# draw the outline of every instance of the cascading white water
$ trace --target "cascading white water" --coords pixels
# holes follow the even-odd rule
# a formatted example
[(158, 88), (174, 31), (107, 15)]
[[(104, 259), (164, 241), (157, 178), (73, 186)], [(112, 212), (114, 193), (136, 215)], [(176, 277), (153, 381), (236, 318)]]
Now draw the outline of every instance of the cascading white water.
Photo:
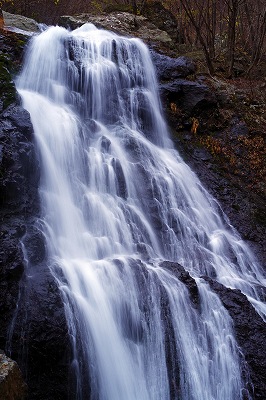
[[(201, 185), (199, 181), (173, 148), (161, 113), (156, 78), (147, 48), (138, 39), (126, 39), (88, 24), (72, 32), (59, 27), (52, 27), (32, 39), (24, 68), (16, 84), (25, 108), (30, 112), (41, 160), (41, 179), (42, 223), (47, 242), (50, 269), (57, 281), (63, 297), (73, 346), (74, 357), (73, 364), (77, 378), (77, 398), (99, 400), (234, 400), (243, 398), (240, 360), (241, 356), (237, 347), (230, 317), (218, 298), (200, 276), (205, 275), (213, 277), (226, 286), (241, 289), (262, 316), (266, 314), (265, 305), (260, 299), (256, 288), (265, 284), (260, 268), (248, 248), (228, 222), (216, 202)], [(200, 306), (193, 304), (187, 288), (172, 271), (160, 264), (165, 260), (179, 262), (196, 280), (199, 292)]]

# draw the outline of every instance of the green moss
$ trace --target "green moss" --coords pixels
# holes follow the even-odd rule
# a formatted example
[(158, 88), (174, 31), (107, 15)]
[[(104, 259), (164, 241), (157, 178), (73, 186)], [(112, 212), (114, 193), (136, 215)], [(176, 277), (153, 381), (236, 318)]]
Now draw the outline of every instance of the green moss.
[(3, 109), (7, 108), (14, 100), (16, 95), (16, 91), (12, 78), (10, 71), (11, 69), (11, 61), (8, 56), (9, 55), (4, 54), (0, 54), (0, 84), (2, 91), (1, 95), (3, 103)]
[(110, 4), (105, 7), (104, 8), (104, 12), (110, 13), (113, 12), (124, 12), (133, 13), (133, 9), (132, 5), (128, 4)]

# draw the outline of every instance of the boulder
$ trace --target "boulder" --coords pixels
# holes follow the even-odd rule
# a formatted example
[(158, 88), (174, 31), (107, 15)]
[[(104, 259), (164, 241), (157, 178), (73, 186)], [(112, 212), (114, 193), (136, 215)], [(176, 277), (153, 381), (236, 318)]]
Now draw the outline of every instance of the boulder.
[(86, 23), (93, 23), (97, 28), (110, 30), (121, 35), (129, 36), (133, 36), (141, 39), (147, 43), (155, 46), (155, 48), (159, 48), (164, 45), (173, 46), (174, 44), (167, 32), (160, 29), (143, 16), (134, 16), (133, 14), (126, 12), (113, 12), (109, 13), (102, 13), (97, 15), (91, 14), (82, 14), (74, 16), (62, 16), (59, 20), (59, 25), (72, 29), (76, 29)]
[(0, 350), (0, 398), (4, 400), (23, 400), (26, 398), (27, 390), (27, 386), (23, 380), (22, 375), (17, 363), (9, 358), (2, 352)]
[(151, 49), (152, 58), (154, 65), (156, 69), (158, 78), (161, 82), (174, 80), (178, 78), (185, 78), (195, 73), (196, 71), (196, 67), (194, 63), (190, 58), (183, 56), (177, 58), (173, 58), (156, 52)]
[(160, 85), (160, 89), (162, 97), (166, 104), (174, 103), (177, 108), (181, 108), (183, 112), (189, 116), (192, 115), (196, 115), (202, 111), (204, 111), (214, 107), (217, 105), (217, 100), (215, 95), (213, 91), (207, 85), (200, 83), (196, 81), (190, 81), (183, 79), (176, 79), (169, 82)]
[(30, 18), (25, 17), (21, 15), (12, 14), (8, 12), (4, 11), (3, 12), (4, 27), (8, 29), (11, 28), (11, 30), (16, 30), (30, 32), (38, 32), (39, 28), (38, 23), (34, 20)]
[(164, 7), (160, 1), (156, 1), (148, 2), (146, 1), (141, 9), (141, 14), (147, 18), (155, 25), (160, 29), (166, 31), (173, 41), (180, 44), (186, 42), (183, 34), (180, 30), (178, 26), (177, 20), (171, 12)]

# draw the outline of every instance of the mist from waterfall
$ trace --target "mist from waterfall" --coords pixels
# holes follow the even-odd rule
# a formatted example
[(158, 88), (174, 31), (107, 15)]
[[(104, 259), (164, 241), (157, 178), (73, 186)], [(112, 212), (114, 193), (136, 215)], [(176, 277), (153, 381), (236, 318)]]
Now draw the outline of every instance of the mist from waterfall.
[[(266, 315), (266, 306), (260, 299), (259, 289), (265, 282), (260, 267), (246, 245), (228, 221), (217, 203), (207, 192), (173, 147), (161, 110), (156, 77), (147, 47), (140, 40), (121, 37), (87, 24), (71, 32), (61, 27), (51, 27), (31, 40), (23, 70), (16, 83), (24, 106), (30, 113), (41, 164), (40, 196), (42, 207), (41, 227), (46, 239), (49, 267), (58, 284), (64, 303), (74, 354), (72, 365), (76, 378), (76, 400), (239, 400), (247, 397), (242, 376), (242, 356), (236, 342), (231, 318), (219, 299), (202, 276), (208, 276), (228, 287), (241, 289), (262, 317)], [(199, 304), (195, 304), (186, 286), (164, 261), (179, 263), (197, 281)]]

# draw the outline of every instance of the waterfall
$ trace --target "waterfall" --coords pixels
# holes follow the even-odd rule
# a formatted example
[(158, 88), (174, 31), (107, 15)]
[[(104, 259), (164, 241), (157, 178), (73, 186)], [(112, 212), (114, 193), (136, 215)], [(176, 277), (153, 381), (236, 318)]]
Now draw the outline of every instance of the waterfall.
[[(262, 317), (266, 315), (266, 308), (259, 296), (259, 288), (266, 283), (260, 267), (251, 252), (231, 225), (215, 200), (207, 192), (173, 147), (161, 111), (156, 77), (148, 50), (140, 40), (121, 37), (109, 32), (97, 29), (91, 24), (86, 24), (72, 32), (60, 27), (51, 27), (31, 40), (24, 67), (17, 81), (17, 87), (25, 107), (30, 113), (41, 164), (40, 196), (42, 207), (41, 226), (46, 239), (49, 268), (57, 282), (63, 299), (73, 348), (72, 366), (76, 377), (76, 398), (98, 400), (244, 400), (245, 383), (241, 375), (241, 353), (237, 345), (231, 318), (219, 299), (202, 277), (209, 276), (228, 287), (241, 289)], [(178, 262), (195, 280), (198, 290), (198, 305), (193, 301), (187, 287), (164, 261)]]

